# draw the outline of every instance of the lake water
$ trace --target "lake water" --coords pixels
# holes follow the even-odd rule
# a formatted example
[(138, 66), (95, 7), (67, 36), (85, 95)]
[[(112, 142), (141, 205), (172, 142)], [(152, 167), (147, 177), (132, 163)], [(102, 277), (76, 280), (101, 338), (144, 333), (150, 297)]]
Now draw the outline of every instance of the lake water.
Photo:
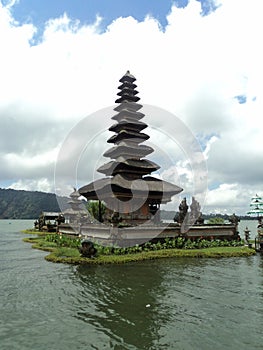
[(213, 259), (168, 259), (115, 266), (76, 266), (57, 264), (45, 261), (44, 257), (47, 253), (32, 249), (31, 245), (22, 241), (25, 235), (19, 231), (33, 226), (33, 220), (0, 220), (0, 276), (1, 280), (0, 299), (0, 350), (37, 350), (102, 349), (129, 350), (145, 349), (150, 350), (173, 349), (186, 350), (263, 349), (263, 256), (258, 254), (252, 257)]
[(256, 237), (257, 233), (257, 229), (258, 221), (256, 220), (241, 220), (241, 222), (239, 224), (238, 228), (240, 235), (241, 238), (244, 239), (244, 231), (246, 228), (247, 227), (250, 231), (250, 238), (253, 239)]

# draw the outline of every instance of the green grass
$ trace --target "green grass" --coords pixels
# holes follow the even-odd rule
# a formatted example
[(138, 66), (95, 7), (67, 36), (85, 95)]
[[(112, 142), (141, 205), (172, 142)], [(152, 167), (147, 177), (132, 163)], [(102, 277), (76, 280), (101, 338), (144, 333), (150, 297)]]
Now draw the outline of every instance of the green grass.
[(234, 247), (215, 247), (199, 249), (163, 249), (152, 251), (145, 251), (122, 255), (106, 255), (100, 254), (94, 258), (86, 258), (81, 256), (77, 248), (59, 246), (54, 242), (46, 241), (43, 236), (36, 236), (38, 237), (25, 238), (24, 241), (33, 244), (31, 247), (50, 252), (44, 259), (57, 263), (80, 264), (90, 264), (94, 265), (109, 264), (121, 264), (146, 260), (187, 257), (192, 258), (213, 258), (236, 257), (250, 256), (256, 254), (255, 250), (244, 246)]
[(42, 232), (34, 229), (28, 229), (20, 231), (26, 234), (30, 234), (41, 235), (46, 235), (46, 232)]
[(24, 238), (23, 241), (32, 244), (32, 248), (33, 248), (37, 249), (51, 252), (52, 251), (55, 249), (57, 249), (57, 245), (55, 243), (51, 242), (46, 242), (41, 235), (36, 237)]

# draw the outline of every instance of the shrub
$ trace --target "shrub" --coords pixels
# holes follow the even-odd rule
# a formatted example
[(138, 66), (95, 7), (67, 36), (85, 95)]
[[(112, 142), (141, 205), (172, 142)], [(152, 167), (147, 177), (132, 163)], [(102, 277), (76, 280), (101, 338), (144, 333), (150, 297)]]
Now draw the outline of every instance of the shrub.
[(224, 219), (220, 217), (213, 217), (215, 218), (210, 218), (208, 222), (208, 224), (216, 224), (214, 225), (218, 224), (221, 225), (219, 224), (224, 224)]
[[(151, 242), (147, 242), (142, 245), (137, 245), (129, 247), (103, 246), (97, 243), (94, 244), (97, 250), (97, 255), (118, 255), (133, 254), (142, 252), (162, 250), (169, 249), (199, 249), (215, 247), (234, 247), (243, 245), (243, 241), (238, 241), (232, 240), (232, 241), (216, 239), (209, 240), (201, 238), (195, 240), (187, 239), (183, 237), (170, 238), (166, 237), (164, 242), (160, 242), (155, 243)], [(81, 242), (79, 238), (74, 238), (63, 235), (55, 234), (47, 234), (45, 238), (46, 246), (56, 247), (61, 248), (65, 248), (76, 249), (80, 246)]]
[(78, 238), (73, 238), (62, 235), (56, 234), (48, 234), (47, 236), (46, 234), (45, 240), (48, 242), (52, 242), (57, 244), (57, 246), (61, 247), (78, 248), (80, 244), (80, 239)]

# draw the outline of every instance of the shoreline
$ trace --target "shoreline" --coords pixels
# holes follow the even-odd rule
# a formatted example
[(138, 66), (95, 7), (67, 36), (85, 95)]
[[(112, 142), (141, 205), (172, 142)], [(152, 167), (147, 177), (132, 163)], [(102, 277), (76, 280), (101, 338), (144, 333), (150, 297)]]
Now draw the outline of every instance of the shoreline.
[(246, 246), (230, 247), (215, 247), (195, 249), (178, 249), (174, 248), (170, 249), (164, 249), (152, 251), (145, 251), (120, 255), (108, 254), (110, 255), (99, 255), (92, 258), (82, 257), (77, 248), (59, 247), (52, 242), (46, 242), (43, 238), (44, 234), (39, 234), (39, 232), (25, 230), (24, 233), (31, 234), (37, 234), (37, 237), (24, 238), (23, 241), (32, 244), (32, 248), (48, 252), (49, 254), (45, 256), (45, 260), (56, 263), (62, 263), (80, 265), (86, 264), (89, 265), (125, 264), (131, 262), (136, 262), (148, 260), (175, 258), (219, 258), (242, 257), (247, 257), (256, 255), (255, 249)]

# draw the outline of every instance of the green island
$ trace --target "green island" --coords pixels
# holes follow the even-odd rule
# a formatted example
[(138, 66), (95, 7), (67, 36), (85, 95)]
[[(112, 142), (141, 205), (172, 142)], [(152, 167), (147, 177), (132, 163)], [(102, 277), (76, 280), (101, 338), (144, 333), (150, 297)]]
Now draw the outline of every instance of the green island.
[(80, 264), (100, 265), (105, 264), (119, 264), (164, 258), (178, 258), (182, 257), (201, 258), (215, 258), (238, 257), (250, 256), (256, 254), (255, 250), (244, 245), (244, 241), (210, 240), (201, 239), (196, 241), (186, 240), (182, 237), (174, 239), (167, 239), (163, 242), (152, 243), (148, 242), (141, 246), (137, 245), (133, 247), (123, 248), (107, 246), (95, 245), (97, 252), (96, 256), (90, 258), (82, 256), (79, 250), (81, 240), (78, 238), (67, 237), (54, 233), (40, 233), (39, 231), (25, 230), (24, 233), (35, 234), (35, 237), (24, 238), (23, 241), (31, 243), (33, 248), (49, 252), (45, 259), (55, 263)]

